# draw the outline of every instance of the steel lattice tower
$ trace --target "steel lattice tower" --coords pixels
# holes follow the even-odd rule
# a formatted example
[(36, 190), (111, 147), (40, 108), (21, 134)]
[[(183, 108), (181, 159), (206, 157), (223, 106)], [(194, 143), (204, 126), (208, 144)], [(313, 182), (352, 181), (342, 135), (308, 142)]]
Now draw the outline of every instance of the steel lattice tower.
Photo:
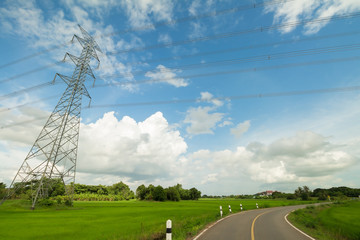
[(87, 76), (93, 77), (95, 83), (95, 78), (89, 64), (92, 58), (96, 59), (100, 63), (96, 51), (102, 52), (94, 39), (79, 25), (83, 38), (76, 35), (73, 36), (72, 43), (75, 37), (83, 47), (80, 57), (77, 57), (68, 53), (65, 54), (63, 61), (68, 57), (73, 61), (76, 66), (72, 76), (70, 77), (56, 73), (54, 79), (58, 76), (67, 84), (67, 88), (54, 109), (22, 164), (12, 182), (5, 197), (2, 202), (11, 196), (20, 188), (31, 185), (32, 193), (32, 209), (34, 209), (38, 199), (48, 197), (48, 190), (52, 187), (52, 183), (51, 179), (61, 179), (66, 189), (66, 194), (70, 196), (72, 201), (73, 191), (74, 193), (73, 184), (75, 180), (77, 153), (79, 133), (82, 96), (84, 95), (91, 98), (84, 84)]

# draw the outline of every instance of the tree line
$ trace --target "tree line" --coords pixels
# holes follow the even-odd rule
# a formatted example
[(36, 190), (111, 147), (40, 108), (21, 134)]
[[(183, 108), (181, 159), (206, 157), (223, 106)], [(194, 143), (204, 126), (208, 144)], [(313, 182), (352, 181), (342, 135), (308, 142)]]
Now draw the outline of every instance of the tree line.
[[(130, 189), (128, 185), (122, 182), (119, 182), (109, 186), (101, 185), (74, 184), (71, 186), (67, 185), (66, 188), (73, 187), (74, 193), (74, 200), (85, 201), (117, 201), (133, 199), (155, 201), (169, 201), (192, 200), (198, 200), (201, 196), (201, 192), (195, 188), (188, 189), (184, 189), (181, 184), (165, 188), (161, 186), (155, 186), (151, 184), (146, 187), (145, 185), (141, 185), (137, 188), (135, 193)], [(360, 189), (345, 187), (319, 188), (312, 191), (306, 186), (299, 187), (292, 193), (285, 193), (276, 191), (267, 197), (275, 199), (279, 198), (308, 200), (312, 197), (321, 200), (325, 200), (329, 197), (333, 198), (350, 197), (360, 197)], [(65, 197), (66, 190), (61, 179), (46, 179), (45, 183), (53, 187), (48, 189), (48, 196), (53, 199), (58, 198)], [(16, 191), (12, 198), (31, 199), (31, 186), (36, 186), (39, 182), (36, 180), (29, 182), (15, 184)], [(228, 197), (238, 199), (247, 199), (254, 198), (254, 195), (241, 195), (219, 196), (212, 196), (204, 195), (203, 198), (215, 198)], [(6, 191), (6, 184), (0, 181), (0, 199), (4, 198)], [(255, 196), (255, 198), (262, 198), (259, 196)], [(18, 184), (22, 184), (21, 188)]]
[(314, 190), (312, 192), (308, 186), (302, 186), (304, 187), (299, 187), (293, 192), (295, 193), (289, 193), (273, 192), (272, 197), (273, 198), (279, 198), (296, 199), (309, 200), (311, 197), (316, 198), (319, 200), (327, 200), (329, 196), (331, 198), (337, 197), (338, 198), (344, 197), (350, 198), (359, 197), (360, 195), (360, 189), (345, 187), (346, 186), (338, 187), (334, 187), (326, 189), (324, 188), (317, 188)]
[(137, 188), (136, 193), (136, 197), (140, 200), (145, 200), (164, 201), (168, 200), (169, 201), (192, 200), (198, 200), (201, 196), (201, 192), (195, 188), (187, 189), (183, 189), (182, 185), (178, 184), (174, 186), (166, 188), (165, 189), (161, 186), (160, 185), (156, 187), (155, 186), (150, 184), (147, 188), (145, 185), (141, 185)]
[[(54, 200), (61, 201), (65, 199), (66, 195), (66, 190), (68, 190), (72, 187), (74, 192), (73, 197), (74, 200), (83, 201), (117, 201), (133, 199), (155, 201), (169, 201), (192, 200), (196, 200), (201, 197), (201, 192), (194, 188), (188, 189), (184, 189), (180, 183), (172, 187), (164, 188), (161, 186), (155, 186), (151, 184), (147, 187), (144, 185), (139, 186), (136, 191), (136, 194), (130, 189), (128, 185), (122, 182), (122, 181), (109, 186), (103, 185), (97, 185), (75, 184), (64, 186), (63, 182), (59, 179), (45, 179), (43, 184), (47, 184), (52, 187), (48, 189), (48, 197)], [(31, 199), (31, 186), (36, 187), (39, 183), (38, 179), (23, 183), (16, 183), (14, 187), (16, 190), (12, 198), (19, 199)], [(6, 186), (4, 183), (0, 182), (0, 198), (5, 197)]]
[(334, 187), (326, 189), (324, 188), (317, 188), (314, 190), (312, 192), (308, 186), (299, 187), (295, 189), (293, 193), (287, 193), (283, 192), (275, 191), (269, 196), (263, 196), (255, 194), (255, 195), (248, 194), (244, 195), (230, 195), (226, 196), (224, 195), (220, 196), (204, 195), (201, 197), (206, 198), (226, 198), (245, 199), (262, 198), (283, 199), (287, 199), (291, 200), (295, 199), (308, 200), (311, 198), (316, 198), (319, 200), (327, 200), (329, 196), (331, 198), (337, 197), (335, 198), (354, 198), (354, 197), (358, 198), (360, 195), (360, 189), (345, 187), (344, 186), (340, 187)]

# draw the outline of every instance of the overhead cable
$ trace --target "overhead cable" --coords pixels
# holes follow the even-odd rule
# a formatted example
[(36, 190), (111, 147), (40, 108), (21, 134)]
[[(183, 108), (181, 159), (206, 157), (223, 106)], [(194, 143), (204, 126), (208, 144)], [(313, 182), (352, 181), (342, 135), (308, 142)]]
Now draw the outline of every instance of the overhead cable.
[[(262, 7), (279, 4), (283, 4), (289, 2), (296, 1), (294, 0), (276, 0), (272, 1), (266, 1), (259, 3), (249, 4), (231, 8), (218, 11), (214, 11), (207, 13), (181, 18), (169, 21), (158, 22), (154, 24), (150, 24), (140, 27), (136, 28), (132, 28), (118, 31), (115, 31), (111, 33), (99, 35), (95, 37), (96, 39), (105, 36), (111, 36), (128, 33), (153, 29), (157, 27), (171, 25), (175, 24), (209, 17), (213, 17), (230, 13)], [(63, 47), (67, 45), (71, 44), (71, 41), (56, 45), (41, 51), (28, 55), (10, 62), (0, 65), (0, 69), (13, 65), (32, 58), (43, 54)]]
[[(360, 91), (360, 85), (353, 86), (346, 87), (328, 88), (308, 90), (289, 91), (285, 92), (264, 93), (241, 95), (218, 97), (211, 98), (211, 100), (219, 100), (224, 101), (233, 100), (256, 99), (263, 98), (280, 97), (284, 97), (306, 95), (320, 94), (333, 93), (340, 93)], [(93, 105), (89, 107), (85, 107), (83, 108), (89, 110), (93, 109), (115, 107), (132, 107), (137, 106), (160, 105), (179, 104), (184, 103), (188, 103), (201, 102), (201, 99), (197, 98), (191, 99), (166, 100), (160, 101), (138, 102), (114, 104)], [(16, 122), (1, 126), (0, 125), (0, 129), (4, 129), (37, 121), (47, 119), (47, 117), (42, 117), (20, 122)]]

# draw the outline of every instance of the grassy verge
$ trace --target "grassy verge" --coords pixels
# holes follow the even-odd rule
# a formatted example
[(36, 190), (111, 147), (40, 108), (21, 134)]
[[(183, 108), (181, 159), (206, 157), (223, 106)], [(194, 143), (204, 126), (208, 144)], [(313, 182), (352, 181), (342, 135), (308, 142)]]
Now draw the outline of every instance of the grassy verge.
[(317, 239), (322, 240), (327, 240), (331, 239), (338, 240), (360, 240), (360, 201), (349, 201), (347, 202), (337, 203), (318, 206), (319, 207), (310, 206), (304, 209), (300, 209), (290, 214), (288, 218), (295, 226)]
[(129, 201), (107, 202), (74, 202), (74, 207), (59, 206), (45, 207), (38, 207), (35, 211), (31, 211), (29, 202), (20, 200), (6, 201), (0, 208), (0, 239), (45, 239), (49, 240), (70, 239), (108, 239), (112, 240), (119, 239), (164, 239), (165, 233), (165, 226), (166, 220), (171, 219), (173, 223), (173, 239), (185, 239), (195, 235), (208, 224), (220, 218), (219, 207), (221, 204), (225, 216), (229, 214), (228, 205), (231, 205), (233, 213), (240, 211), (240, 202), (244, 209), (248, 210), (256, 208), (256, 203), (261, 207), (268, 207), (283, 206), (308, 203), (310, 202), (286, 200), (245, 200), (223, 199), (202, 199), (197, 201), (163, 202)]

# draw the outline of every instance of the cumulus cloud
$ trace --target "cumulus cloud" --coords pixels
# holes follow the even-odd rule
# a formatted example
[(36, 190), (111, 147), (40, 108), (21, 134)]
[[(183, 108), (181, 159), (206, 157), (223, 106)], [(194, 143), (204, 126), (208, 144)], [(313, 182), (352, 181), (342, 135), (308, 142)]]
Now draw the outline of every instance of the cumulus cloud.
[[(238, 146), (234, 149), (225, 149), (217, 151), (202, 149), (187, 154), (187, 144), (179, 131), (171, 127), (161, 112), (155, 113), (139, 123), (127, 115), (118, 120), (114, 112), (108, 112), (95, 122), (88, 124), (81, 123), (77, 169), (77, 182), (96, 184), (111, 184), (117, 181), (125, 181), (135, 188), (142, 183), (168, 185), (175, 184), (179, 182), (187, 186), (195, 186), (200, 189), (208, 187), (213, 194), (226, 193), (222, 190), (227, 182), (232, 186), (227, 188), (226, 192), (242, 192), (244, 188), (243, 184), (271, 184), (276, 188), (285, 184), (291, 185), (292, 189), (299, 185), (306, 185), (320, 187), (325, 183), (329, 186), (336, 185), (343, 181), (335, 176), (357, 163), (358, 159), (354, 157), (357, 153), (359, 141), (352, 142), (353, 146), (340, 142), (336, 144), (332, 143), (331, 138), (309, 131), (299, 132), (293, 136), (280, 138), (267, 144), (254, 141), (246, 146)], [(0, 166), (0, 180), (9, 184), (43, 126), (45, 120), (37, 121), (1, 129), (0, 134)], [(0, 125), (9, 124), (19, 121), (33, 120), (37, 117), (45, 117), (49, 114), (32, 108), (21, 108), (18, 112), (0, 111)], [(200, 122), (192, 127), (192, 131), (204, 131)], [(209, 116), (207, 114), (203, 124), (207, 124)], [(210, 124), (206, 129), (210, 129), (215, 124)], [(350, 149), (356, 149), (355, 153)]]
[(231, 135), (232, 133), (235, 137), (239, 138), (246, 132), (247, 132), (250, 127), (250, 121), (248, 120), (246, 121), (245, 121), (241, 123), (239, 123), (236, 127), (231, 129)]
[(79, 145), (78, 171), (88, 173), (100, 173), (127, 176), (132, 180), (151, 179), (157, 178), (161, 176), (165, 178), (172, 174), (176, 169), (176, 165), (179, 157), (187, 151), (187, 145), (178, 131), (171, 128), (161, 112), (157, 112), (142, 122), (137, 122), (133, 119), (127, 116), (119, 120), (115, 117), (114, 112), (109, 112), (96, 122), (88, 125), (82, 123)]
[(183, 78), (176, 77), (176, 72), (180, 72), (180, 70), (172, 70), (162, 65), (158, 65), (155, 71), (150, 71), (145, 74), (146, 77), (148, 77), (154, 81), (152, 82), (160, 82), (167, 83), (176, 87), (184, 87), (188, 86), (189, 83)]
[(203, 102), (212, 104), (209, 106), (201, 107), (203, 106), (189, 108), (186, 113), (186, 116), (183, 122), (191, 125), (186, 128), (187, 133), (191, 135), (206, 134), (214, 134), (213, 130), (217, 127), (223, 127), (231, 124), (231, 122), (227, 120), (221, 123), (219, 123), (223, 120), (225, 113), (216, 112), (216, 110), (224, 104), (222, 101), (214, 97), (211, 93), (207, 92), (200, 92), (201, 97), (198, 100), (199, 103)]
[(190, 108), (187, 112), (186, 117), (184, 121), (184, 123), (189, 124), (191, 125), (185, 129), (189, 134), (193, 135), (202, 134), (213, 134), (213, 130), (216, 126), (216, 124), (222, 120), (224, 114), (222, 113), (215, 112), (211, 113), (212, 110), (213, 112), (213, 107), (199, 107), (195, 108)]
[[(186, 162), (183, 157), (187, 150), (187, 144), (181, 136), (179, 131), (170, 126), (160, 111), (155, 113), (140, 123), (130, 117), (126, 116), (119, 120), (112, 111), (107, 113), (94, 123), (87, 124), (81, 123), (77, 166), (77, 170), (82, 181), (94, 182), (94, 177), (101, 182), (109, 183), (121, 178), (133, 183), (139, 181), (149, 181), (147, 182), (173, 180), (184, 173)], [(0, 124), (2, 128), (0, 132), (0, 165), (3, 166), (0, 171), (0, 177), (10, 183), (10, 178), (15, 176), (16, 171), (20, 166), (31, 146), (40, 132), (49, 113), (31, 108), (23, 109), (18, 113), (0, 110)], [(25, 120), (27, 123), (4, 127), (6, 125)], [(41, 116), (42, 121), (31, 121)]]
[[(322, 0), (318, 1), (308, 0), (301, 0), (303, 1), (287, 2), (282, 4), (270, 5), (265, 8), (265, 13), (274, 13), (274, 24), (279, 24), (298, 21), (304, 19), (315, 20), (326, 17), (332, 17), (337, 15), (346, 14), (360, 10), (360, 2), (356, 0)], [(323, 21), (315, 23), (307, 24), (304, 26), (305, 34), (313, 34), (318, 32), (322, 28), (330, 22), (330, 18), (328, 21)], [(296, 27), (295, 25), (280, 29), (281, 33), (287, 33), (293, 31)]]
[[(246, 147), (238, 146), (235, 151), (228, 150), (216, 151), (202, 150), (189, 155), (190, 159), (195, 162), (200, 162), (205, 165), (212, 173), (215, 169), (220, 182), (222, 178), (231, 178), (234, 180), (242, 176), (248, 176), (253, 180), (268, 184), (273, 183), (294, 183), (305, 182), (324, 177), (329, 177), (346, 169), (352, 165), (356, 160), (351, 154), (342, 149), (338, 146), (330, 143), (327, 138), (312, 132), (298, 132), (295, 136), (278, 140), (266, 145), (256, 142), (250, 144)], [(204, 183), (208, 176), (204, 174)]]

